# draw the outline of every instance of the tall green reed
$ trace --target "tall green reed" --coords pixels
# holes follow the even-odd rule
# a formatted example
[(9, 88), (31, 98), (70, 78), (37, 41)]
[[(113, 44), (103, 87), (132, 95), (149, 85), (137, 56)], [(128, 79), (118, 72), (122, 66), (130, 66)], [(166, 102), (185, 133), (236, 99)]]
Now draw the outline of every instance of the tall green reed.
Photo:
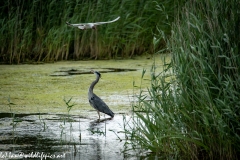
[[(111, 1), (104, 0), (102, 1), (94, 1), (84, 0), (70, 1), (62, 0), (58, 1), (54, 0), (41, 1), (35, 0), (28, 2), (24, 0), (18, 1), (2, 1), (0, 11), (0, 23), (2, 26), (0, 30), (1, 35), (0, 38), (1, 47), (0, 52), (1, 61), (9, 63), (18, 63), (32, 61), (51, 61), (73, 59), (95, 58), (96, 59), (108, 59), (120, 57), (129, 57), (146, 53), (153, 53), (153, 45), (151, 40), (156, 31), (157, 26), (169, 33), (169, 29), (166, 24), (173, 20), (172, 14), (174, 1), (162, 1), (160, 4), (154, 1), (124, 0), (120, 2), (115, 0)], [(70, 23), (89, 22), (112, 20), (120, 15), (120, 20), (114, 23), (99, 26), (97, 30), (87, 30), (83, 31), (67, 26), (64, 22), (69, 21)], [(159, 47), (162, 47), (162, 43)]]
[[(237, 1), (232, 1), (228, 2), (224, 0), (220, 3), (215, 1), (187, 3), (183, 10), (185, 14), (182, 14), (179, 18), (179, 20), (173, 27), (175, 31), (172, 36), (174, 41), (171, 45), (173, 55), (173, 67), (178, 80), (181, 92), (182, 105), (187, 109), (184, 113), (192, 119), (187, 124), (191, 127), (191, 131), (195, 131), (202, 140), (202, 142), (208, 146), (208, 150), (203, 150), (210, 158), (219, 157), (222, 159), (229, 159), (233, 158), (239, 150), (238, 143), (240, 139), (238, 135), (240, 131), (237, 129), (240, 125), (238, 118), (240, 114), (239, 109), (239, 65), (240, 63), (238, 54), (240, 43), (236, 35), (239, 31), (239, 14), (236, 5)], [(197, 153), (204, 149), (198, 148)]]
[[(237, 6), (240, 2), (222, 0), (221, 3), (214, 1), (189, 1), (180, 9), (172, 28), (172, 34), (170, 38), (166, 39), (168, 49), (172, 55), (172, 60), (170, 64), (165, 64), (163, 72), (160, 73), (156, 72), (154, 64), (151, 73), (151, 84), (146, 95), (139, 96), (139, 103), (134, 106), (134, 114), (135, 116), (133, 128), (127, 132), (131, 138), (132, 149), (149, 151), (153, 157), (171, 158), (194, 159), (237, 159), (237, 154), (240, 150), (239, 144), (240, 140), (239, 133), (239, 105), (240, 100), (239, 71), (240, 61), (238, 52), (239, 52), (240, 43), (238, 38), (239, 28), (239, 14)], [(172, 77), (169, 73), (173, 73)]]

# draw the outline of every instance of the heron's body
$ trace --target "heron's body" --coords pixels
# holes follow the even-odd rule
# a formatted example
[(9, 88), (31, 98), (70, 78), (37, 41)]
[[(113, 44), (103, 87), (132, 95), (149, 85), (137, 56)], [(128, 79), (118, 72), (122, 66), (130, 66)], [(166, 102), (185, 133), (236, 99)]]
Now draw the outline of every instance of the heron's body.
[(112, 23), (118, 20), (120, 17), (117, 17), (117, 18), (111, 21), (103, 22), (88, 23), (83, 23), (75, 24), (71, 24), (68, 22), (65, 23), (70, 26), (76, 27), (83, 30), (88, 29), (96, 29), (96, 26), (99, 25), (110, 23)]
[(96, 74), (96, 80), (92, 82), (92, 83), (89, 88), (88, 95), (89, 102), (92, 107), (98, 111), (99, 118), (100, 120), (100, 116), (99, 112), (105, 113), (106, 114), (112, 117), (113, 119), (114, 115), (114, 114), (109, 108), (104, 101), (95, 94), (93, 93), (93, 89), (94, 87), (98, 82), (100, 78), (101, 74), (99, 72), (95, 71), (92, 72)]

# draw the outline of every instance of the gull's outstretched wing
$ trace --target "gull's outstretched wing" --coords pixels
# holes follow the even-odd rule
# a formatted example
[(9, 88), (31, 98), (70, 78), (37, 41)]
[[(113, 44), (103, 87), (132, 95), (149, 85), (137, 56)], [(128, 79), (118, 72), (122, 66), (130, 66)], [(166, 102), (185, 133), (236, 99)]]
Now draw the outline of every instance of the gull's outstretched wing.
[(111, 21), (103, 22), (98, 22), (92, 23), (95, 25), (99, 25), (103, 24), (112, 23), (118, 20), (119, 18), (120, 20), (120, 16), (115, 19)]
[(111, 21), (103, 22), (88, 23), (81, 23), (75, 24), (71, 24), (68, 22), (66, 22), (66, 24), (71, 26), (81, 28), (80, 26), (84, 27), (85, 26), (91, 26), (104, 24), (108, 23), (112, 23), (116, 21), (120, 18), (120, 16), (115, 19)]
[(82, 23), (76, 24), (72, 24), (68, 22), (66, 22), (67, 25), (75, 27), (81, 26), (92, 25), (95, 23)]

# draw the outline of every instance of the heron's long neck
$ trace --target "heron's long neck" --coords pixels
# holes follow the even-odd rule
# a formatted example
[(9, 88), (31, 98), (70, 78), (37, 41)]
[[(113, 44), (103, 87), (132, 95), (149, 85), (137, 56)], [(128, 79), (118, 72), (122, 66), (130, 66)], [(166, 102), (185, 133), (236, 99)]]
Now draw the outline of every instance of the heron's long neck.
[(98, 82), (100, 77), (98, 76), (97, 76), (95, 81), (92, 82), (89, 88), (89, 93), (92, 94), (93, 93), (93, 89), (94, 87)]

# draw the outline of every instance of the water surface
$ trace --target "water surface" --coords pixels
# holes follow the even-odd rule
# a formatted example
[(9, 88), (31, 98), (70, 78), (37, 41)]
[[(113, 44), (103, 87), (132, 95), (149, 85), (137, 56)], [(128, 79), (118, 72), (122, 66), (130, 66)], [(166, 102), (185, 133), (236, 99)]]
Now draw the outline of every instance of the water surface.
[[(15, 154), (24, 153), (25, 155), (39, 153), (43, 153), (51, 155), (65, 155), (54, 159), (114, 159), (136, 159), (136, 156), (125, 155), (123, 151), (126, 149), (125, 142), (126, 137), (123, 132), (126, 125), (131, 123), (131, 105), (137, 101), (135, 95), (139, 95), (139, 88), (146, 89), (150, 86), (151, 65), (155, 62), (158, 72), (160, 72), (163, 64), (161, 57), (156, 55), (155, 59), (147, 57), (141, 57), (129, 60), (86, 61), (69, 61), (35, 65), (30, 64), (18, 65), (0, 65), (0, 158), (4, 158), (4, 154)], [(115, 117), (111, 119), (103, 114), (101, 114), (101, 122), (97, 121), (98, 115), (96, 111), (90, 107), (87, 97), (88, 87), (95, 78), (94, 74), (90, 73), (91, 69), (98, 70), (103, 76), (95, 87), (94, 92), (106, 102), (111, 109), (115, 113)], [(70, 105), (74, 105), (69, 112), (66, 102), (71, 99)], [(142, 81), (141, 79), (143, 69), (147, 71)], [(165, 59), (170, 60), (170, 56), (167, 55)]]
[[(129, 115), (118, 115), (111, 119), (108, 117), (102, 117), (100, 121), (91, 119), (82, 118), (78, 116), (74, 115), (35, 114), (22, 114), (14, 115), (15, 117), (10, 113), (1, 113), (0, 116), (1, 129), (0, 136), (0, 153), (5, 154), (10, 153), (20, 156), (17, 158), (21, 159), (20, 154), (24, 153), (26, 155), (42, 153), (49, 155), (62, 155), (62, 157), (56, 159), (104, 159), (111, 159), (115, 157), (114, 159), (124, 159), (125, 155), (120, 151), (124, 151), (125, 134), (123, 133), (124, 127), (131, 118)], [(34, 157), (30, 157), (27, 159), (34, 159)], [(7, 157), (5, 158), (12, 159)]]

